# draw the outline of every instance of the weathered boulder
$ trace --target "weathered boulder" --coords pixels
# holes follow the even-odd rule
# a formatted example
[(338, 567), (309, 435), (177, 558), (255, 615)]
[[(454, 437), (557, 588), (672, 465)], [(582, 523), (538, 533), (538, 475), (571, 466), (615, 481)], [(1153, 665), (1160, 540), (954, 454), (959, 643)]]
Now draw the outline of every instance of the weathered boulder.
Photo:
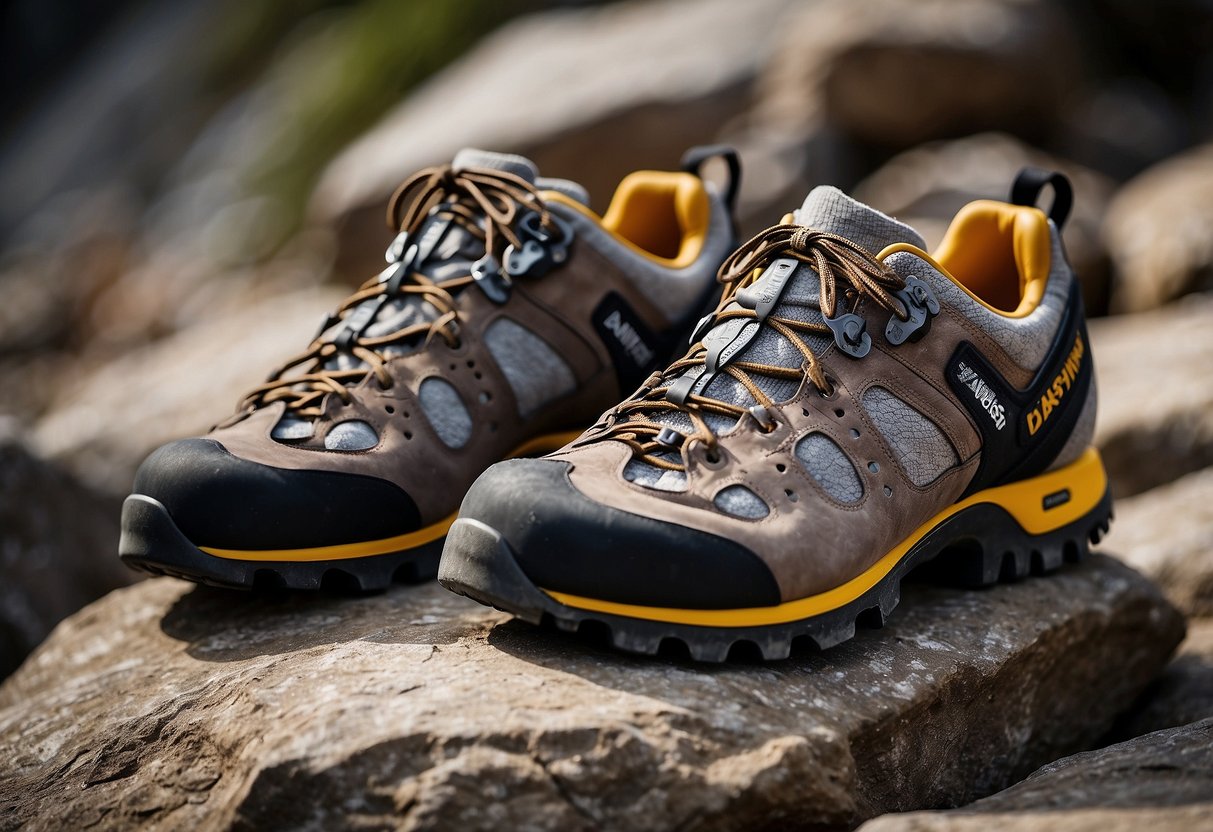
[(977, 592), (908, 584), (901, 606), (885, 630), (867, 630), (838, 648), (767, 665), (708, 666), (633, 658), (599, 649), (587, 638), (534, 628), (429, 585), (358, 598), (241, 596), (161, 578), (116, 592), (66, 622), (0, 690), (0, 754), (9, 769), (0, 783), (0, 816), (31, 828), (261, 828), (662, 829), (845, 828), (882, 812), (964, 804), (1015, 782), (1049, 760), (1090, 746), (1156, 674), (1182, 636), (1183, 620), (1150, 583), (1114, 560), (1099, 557), (1051, 576)]
[(1101, 543), (1102, 548), (1153, 579), (1182, 611), (1191, 616), (1213, 616), (1213, 468), (1208, 468), (1141, 494), (1117, 502), (1115, 506), (1116, 518), (1108, 535)]
[(1163, 729), (1175, 727), (1213, 717), (1213, 619), (1196, 619), (1189, 622), (1188, 634), (1176, 656), (1157, 680), (1148, 687), (1134, 706), (1120, 718), (1106, 739), (1120, 741)]
[(1120, 189), (1109, 206), (1103, 233), (1105, 244), (1114, 265), (1113, 308), (1118, 311), (1133, 312), (1155, 308), (1190, 292), (1213, 289), (1213, 238), (1207, 231), (1213, 224), (1213, 144), (1207, 144), (1149, 168)]
[(1213, 384), (1209, 383), (1213, 354), (1213, 297), (1196, 296), (1153, 312), (1094, 320), (1089, 325), (1099, 390), (1099, 410), (1095, 440), (1103, 455), (1116, 498), (1127, 497), (1213, 465)]
[(799, 16), (782, 26), (782, 37), (756, 87), (756, 102), (734, 139), (744, 147), (752, 173), (746, 199), (750, 212), (770, 213), (798, 203), (811, 185), (827, 181), (847, 188), (871, 169), (872, 158), (927, 142), (990, 130), (1008, 131), (1029, 140), (1039, 139), (1055, 124), (1075, 86), (1081, 83), (1076, 33), (1062, 8), (1039, 0), (933, 0), (910, 3), (887, 0), (857, 4), (843, 0), (823, 0), (805, 7)]
[(117, 561), (118, 521), (117, 505), (98, 497), (53, 465), (33, 455), (10, 420), (0, 419), (0, 679), (10, 674), (59, 621), (114, 588), (131, 583), (136, 577)]
[(1100, 227), (1115, 185), (1108, 178), (1072, 162), (1054, 157), (1035, 149), (1004, 133), (985, 133), (956, 140), (931, 143), (900, 153), (855, 187), (855, 197), (906, 222), (921, 232), (931, 248), (939, 243), (956, 213), (968, 202), (978, 199), (1007, 200), (1011, 184), (1022, 167), (1029, 165), (1063, 172), (1070, 178), (1075, 190), (1074, 209), (1062, 232), (1068, 254), (1081, 279), (1088, 313), (1101, 313), (1107, 309), (1108, 260), (1100, 238)]
[(614, 4), (598, 8), (556, 10), (532, 15), (509, 24), (422, 85), (378, 125), (356, 141), (330, 164), (313, 195), (311, 215), (317, 222), (337, 225), (340, 234), (339, 269), (342, 273), (366, 273), (388, 240), (383, 224), (383, 205), (399, 182), (420, 167), (448, 161), (459, 148), (467, 145), (525, 153), (548, 175), (573, 177), (586, 186), (600, 211), (621, 177), (636, 169), (673, 167), (688, 146), (712, 142), (722, 123), (746, 110), (750, 85), (763, 66), (786, 17), (798, 5), (790, 0), (660, 0)]
[(33, 436), (40, 450), (98, 489), (115, 496), (126, 496), (136, 468), (148, 452), (164, 442), (203, 432), (232, 412), (242, 394), (261, 382), (278, 364), (304, 349), (325, 315), (340, 303), (341, 290), (327, 286), (267, 297), (241, 308), (213, 315), (178, 333), (101, 366), (65, 387), (48, 414), (36, 425)]
[(882, 817), (861, 826), (862, 832), (967, 832), (971, 830), (1048, 830), (1114, 832), (1145, 829), (1180, 832), (1213, 827), (1213, 718), (1142, 736), (1117, 745), (1082, 753), (1051, 763), (1013, 787), (959, 810), (947, 812), (923, 812)]

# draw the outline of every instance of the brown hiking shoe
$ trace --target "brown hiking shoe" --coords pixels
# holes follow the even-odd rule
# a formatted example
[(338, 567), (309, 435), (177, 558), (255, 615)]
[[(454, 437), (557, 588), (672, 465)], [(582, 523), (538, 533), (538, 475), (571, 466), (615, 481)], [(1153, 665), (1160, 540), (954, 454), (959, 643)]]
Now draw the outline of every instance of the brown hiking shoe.
[[(433, 577), (445, 534), (470, 483), (498, 459), (557, 449), (669, 359), (694, 322), (716, 300), (715, 272), (734, 244), (730, 213), (737, 177), (736, 153), (718, 147), (689, 152), (682, 172), (636, 171), (621, 183), (604, 217), (591, 212), (584, 189), (570, 181), (538, 178), (534, 165), (523, 157), (466, 150), (449, 165), (421, 171), (399, 188), (389, 208), (389, 224), (400, 232), (387, 253), (388, 267), (344, 302), (307, 349), (244, 399), (237, 414), (204, 436), (164, 445), (142, 464), (124, 508), (120, 556), (133, 567), (215, 584), (245, 587), (258, 583), (310, 589), (326, 583), (364, 589), (383, 587), (394, 578)], [(698, 176), (699, 166), (714, 155), (728, 161), (731, 179), (724, 197)]]
[[(1087, 553), (1087, 539), (1106, 529), (1111, 507), (1102, 464), (1091, 442), (1097, 401), (1078, 283), (1064, 256), (1059, 231), (1070, 205), (1070, 184), (1059, 175), (1029, 169), (1017, 181), (1012, 203), (979, 201), (962, 210), (932, 257), (914, 230), (825, 186), (814, 189), (797, 213), (743, 245), (721, 269), (727, 288), (720, 308), (698, 327), (691, 350), (568, 446), (544, 458), (494, 465), (472, 486), (448, 538), (438, 579), (450, 589), (536, 622), (548, 615), (565, 630), (595, 621), (621, 649), (652, 654), (666, 641), (683, 642), (695, 659), (723, 661), (734, 646), (772, 658), (786, 657), (797, 636), (825, 648), (853, 636), (856, 620), (882, 622), (898, 602), (901, 577), (925, 561), (948, 580), (983, 584), (1056, 568)], [(1055, 189), (1051, 219), (1031, 205), (1047, 182)]]

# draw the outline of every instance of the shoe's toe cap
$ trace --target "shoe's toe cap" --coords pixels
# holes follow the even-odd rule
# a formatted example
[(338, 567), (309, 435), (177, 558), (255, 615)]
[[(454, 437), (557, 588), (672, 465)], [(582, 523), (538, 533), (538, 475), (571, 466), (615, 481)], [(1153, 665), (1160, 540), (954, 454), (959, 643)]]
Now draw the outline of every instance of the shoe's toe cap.
[(506, 542), (526, 576), (542, 589), (617, 603), (699, 609), (737, 608), (780, 604), (778, 583), (764, 562), (746, 547), (708, 532), (627, 512), (589, 499), (574, 487), (568, 476), (570, 464), (558, 460), (521, 459), (502, 462), (488, 469), (468, 491), (460, 515), (493, 527)]
[(240, 550), (300, 549), (382, 539), (413, 532), (420, 526), (418, 509), (409, 495), (389, 481), (355, 473), (277, 468), (233, 456), (215, 439), (195, 438), (170, 443), (153, 452), (136, 473), (134, 492), (162, 503), (180, 531), (198, 547)]

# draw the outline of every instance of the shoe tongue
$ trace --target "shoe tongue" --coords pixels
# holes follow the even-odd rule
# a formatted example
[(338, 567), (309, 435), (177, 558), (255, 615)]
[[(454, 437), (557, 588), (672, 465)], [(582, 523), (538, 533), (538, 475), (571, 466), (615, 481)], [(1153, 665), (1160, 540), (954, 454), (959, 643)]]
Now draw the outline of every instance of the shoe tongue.
[(533, 184), (538, 176), (538, 169), (532, 161), (520, 155), (482, 150), (474, 148), (465, 148), (457, 152), (452, 162), (452, 166), (456, 171), (471, 168), (484, 168), (511, 173)]
[(795, 221), (802, 225), (836, 234), (857, 243), (874, 255), (890, 245), (897, 243), (906, 243), (925, 249), (925, 241), (914, 229), (868, 206), (853, 199), (835, 187), (823, 185), (815, 188), (809, 193), (801, 207), (795, 214)]
[(457, 153), (452, 162), (452, 167), (457, 170), (476, 167), (502, 171), (514, 174), (533, 184), (539, 189), (556, 191), (565, 195), (584, 205), (589, 205), (589, 196), (584, 187), (577, 183), (566, 179), (539, 177), (537, 166), (530, 160), (520, 155), (480, 150), (473, 148), (464, 148)]

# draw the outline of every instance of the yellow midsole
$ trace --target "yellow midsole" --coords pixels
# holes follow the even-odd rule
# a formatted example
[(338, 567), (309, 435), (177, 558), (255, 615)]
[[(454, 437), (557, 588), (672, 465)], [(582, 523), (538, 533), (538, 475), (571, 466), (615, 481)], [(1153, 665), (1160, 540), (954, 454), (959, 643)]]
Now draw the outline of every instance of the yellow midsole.
[[(350, 559), (394, 553), (421, 546), (439, 539), (445, 535), (458, 515), (457, 511), (441, 520), (414, 532), (383, 539), (310, 548), (267, 550), (237, 550), (198, 546), (201, 551), (216, 557), (237, 560), (277, 562), (295, 561), (300, 562)], [(534, 453), (551, 451), (561, 447), (579, 436), (581, 431), (571, 431), (542, 436), (528, 441), (513, 450), (506, 458), (514, 458)]]
[[(994, 504), (1006, 510), (1028, 534), (1037, 535), (1055, 530), (1081, 518), (1097, 506), (1107, 490), (1107, 477), (1098, 451), (1090, 447), (1078, 460), (1063, 468), (1022, 481), (977, 492), (931, 518), (865, 572), (837, 588), (822, 593), (773, 606), (731, 609), (689, 609), (643, 606), (598, 600), (545, 589), (545, 593), (561, 604), (581, 609), (662, 622), (715, 627), (745, 627), (781, 624), (808, 618), (837, 609), (858, 598), (873, 587), (891, 571), (918, 541), (950, 516), (978, 504)], [(1047, 510), (1043, 504), (1044, 497), (1065, 490), (1070, 492), (1070, 500)]]

